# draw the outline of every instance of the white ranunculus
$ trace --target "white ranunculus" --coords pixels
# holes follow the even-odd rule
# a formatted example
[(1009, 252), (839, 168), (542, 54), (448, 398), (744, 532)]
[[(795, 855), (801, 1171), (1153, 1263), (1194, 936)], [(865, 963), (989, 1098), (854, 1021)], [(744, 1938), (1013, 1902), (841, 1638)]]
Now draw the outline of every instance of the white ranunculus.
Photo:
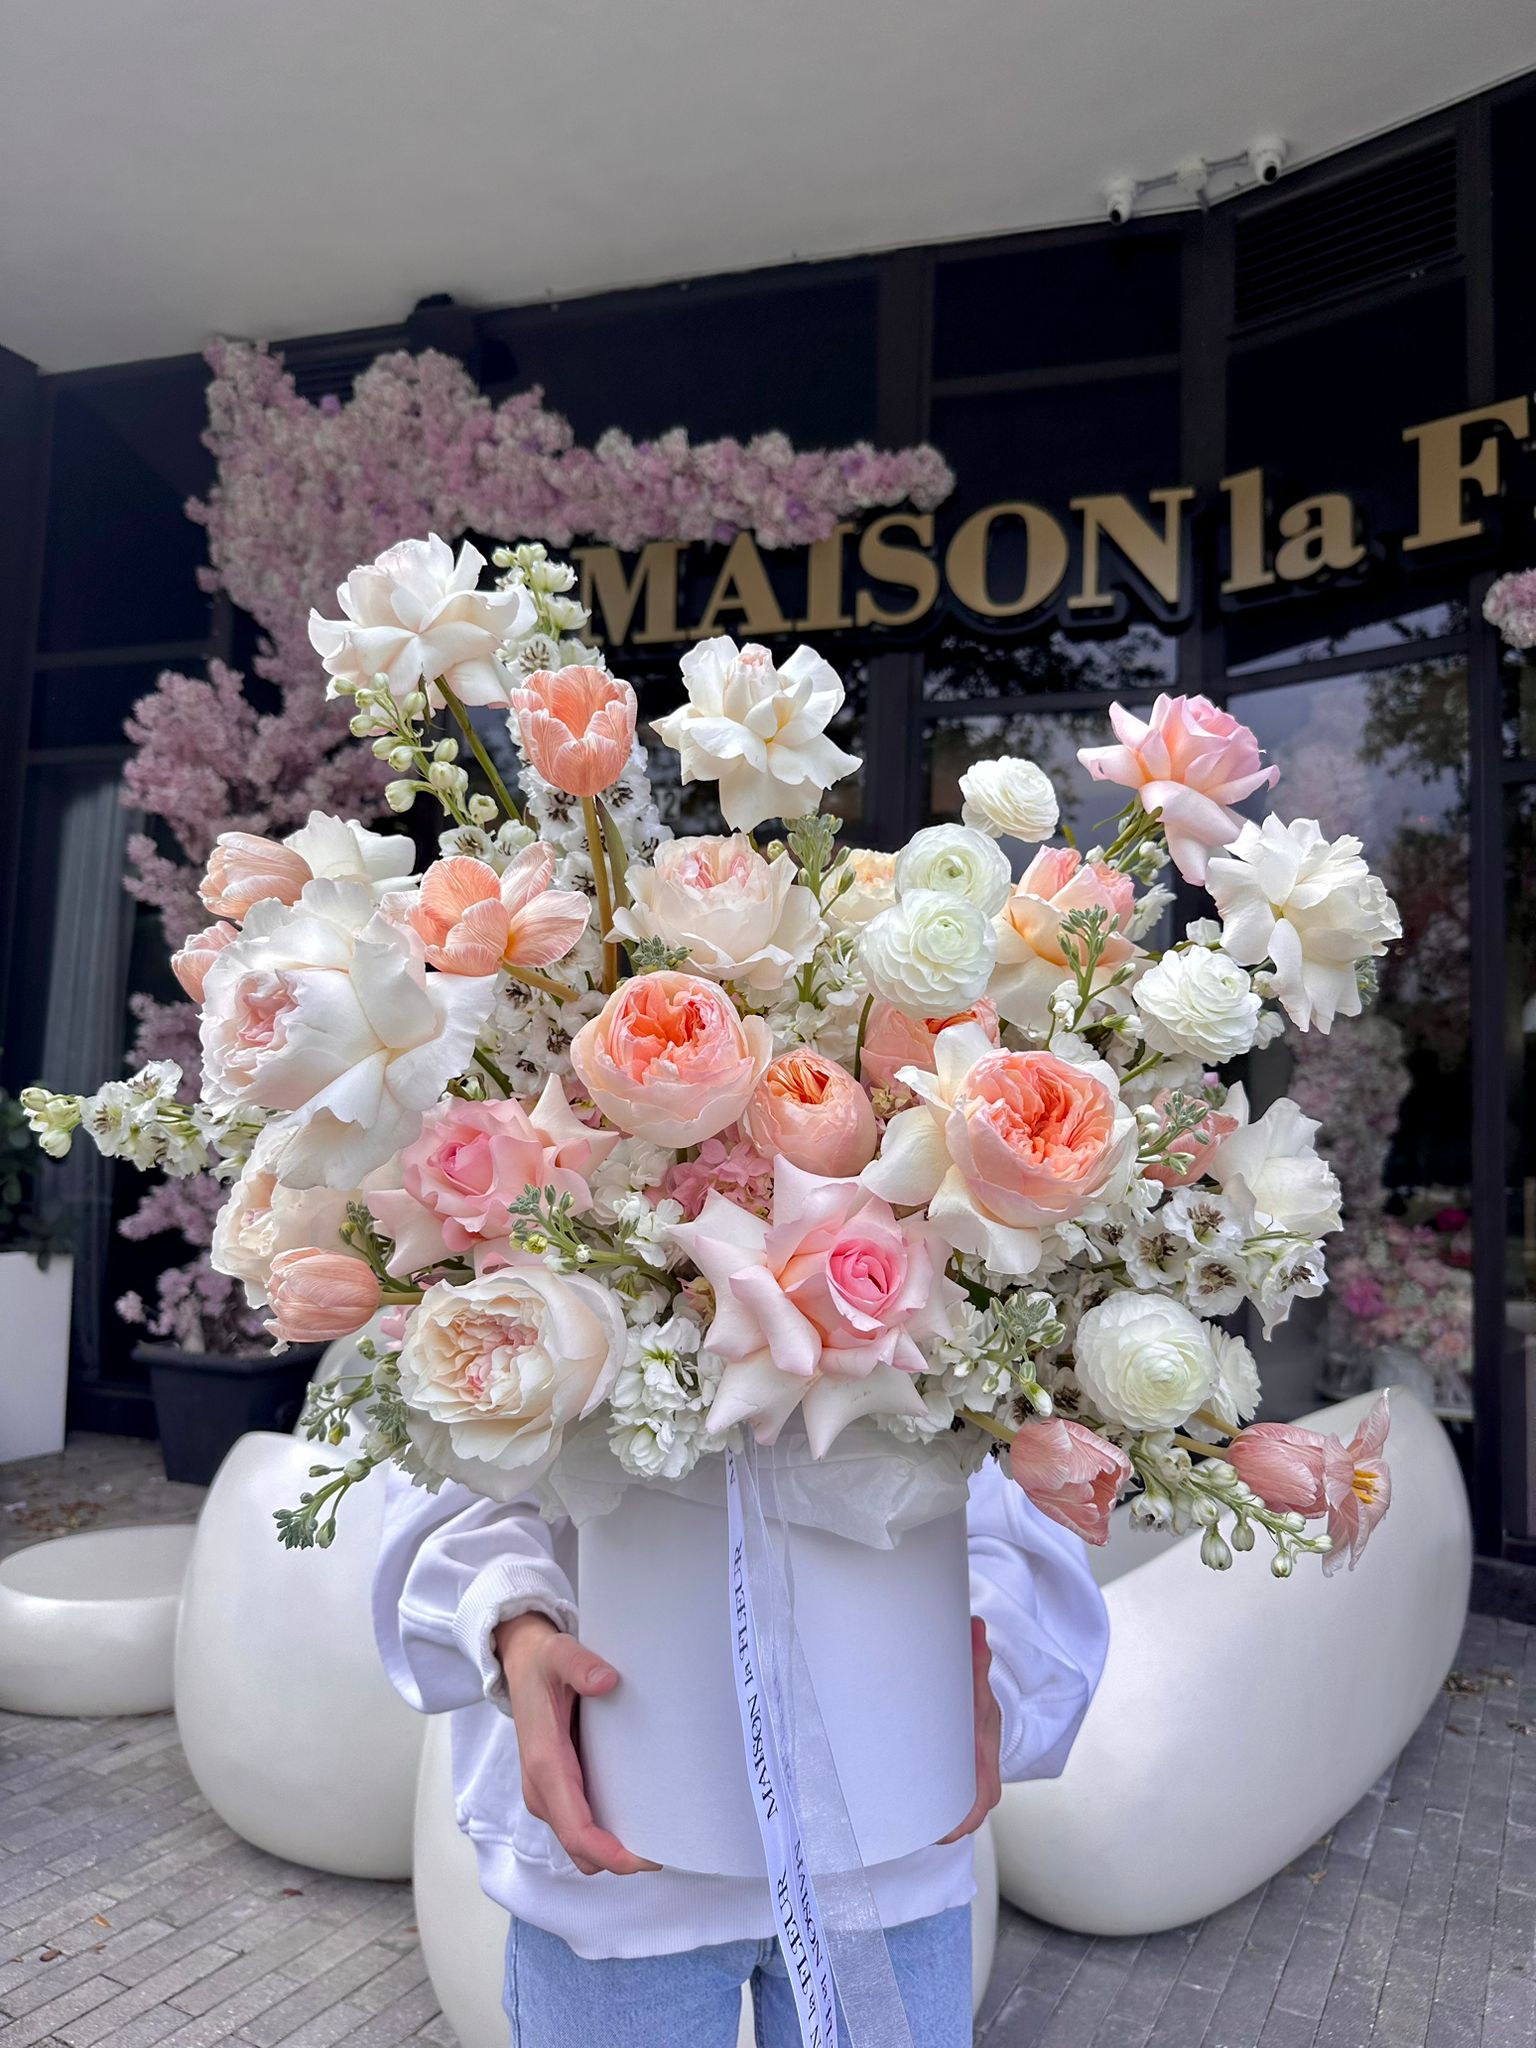
[(1253, 1044), (1262, 1005), (1247, 972), (1223, 952), (1197, 948), (1169, 951), (1137, 981), (1132, 992), (1147, 1045), (1154, 1051), (1175, 1055), (1187, 1054), (1220, 1063), (1246, 1053)]
[(724, 820), (733, 830), (749, 831), (770, 817), (790, 818), (815, 812), (825, 791), (861, 765), (826, 737), (826, 727), (845, 701), (843, 685), (833, 668), (811, 648), (803, 645), (779, 668), (766, 648), (750, 643), (739, 649), (728, 636), (699, 642), (680, 662), (689, 702), (652, 725), (660, 740), (680, 753), (682, 782), (716, 781)]
[(500, 1267), (458, 1286), (444, 1281), (431, 1286), (410, 1318), (399, 1359), (401, 1393), (410, 1411), (407, 1428), (431, 1470), (466, 1484), (478, 1494), (505, 1501), (519, 1497), (558, 1455), (566, 1426), (591, 1413), (607, 1395), (626, 1353), (627, 1333), (619, 1296), (586, 1276), (558, 1276), (532, 1261)]
[[(850, 932), (859, 930), (895, 902), (895, 856), (887, 852), (864, 848), (851, 848), (837, 871), (838, 886), (829, 892), (825, 912), (826, 920), (835, 930)], [(847, 886), (841, 886), (844, 876), (852, 877)]]
[(1103, 1419), (1141, 1432), (1178, 1428), (1205, 1402), (1216, 1384), (1217, 1367), (1206, 1326), (1187, 1309), (1161, 1295), (1121, 1291), (1084, 1313), (1074, 1339), (1074, 1368), (1079, 1381)]
[(533, 599), (524, 587), (482, 592), (475, 588), (486, 559), (466, 541), (455, 561), (449, 545), (433, 533), (426, 541), (410, 539), (389, 548), (372, 564), (356, 567), (337, 591), (343, 618), (331, 621), (312, 609), (308, 636), (332, 679), (328, 694), (337, 695), (336, 685), (371, 686), (376, 676), (385, 675), (396, 699), (417, 687), (425, 689), (435, 710), (444, 708), (436, 682), (441, 677), (463, 704), (507, 706), (509, 679), (495, 658), (501, 643), (530, 631), (537, 618)]
[(380, 895), (399, 890), (414, 866), (415, 848), (407, 833), (376, 833), (351, 820), (346, 820), (313, 810), (305, 826), (287, 836), (283, 843), (306, 862), (314, 878), (361, 883)]
[(998, 913), (1012, 891), (1013, 879), (1010, 863), (994, 839), (968, 825), (947, 824), (920, 829), (895, 859), (894, 884), (898, 899), (920, 889), (963, 898), (991, 918)]
[(972, 764), (960, 778), (963, 823), (998, 837), (1011, 837), (1030, 844), (1046, 841), (1056, 829), (1059, 817), (1059, 800), (1049, 777), (1034, 761), (1008, 756)]
[(681, 838), (661, 844), (649, 863), (636, 863), (626, 875), (633, 904), (616, 912), (613, 929), (625, 941), (651, 937), (687, 951), (687, 968), (718, 981), (738, 981), (756, 990), (774, 991), (811, 955), (820, 934), (820, 915), (814, 893), (797, 880), (798, 868), (786, 857), (769, 862), (742, 836)]
[(1209, 1410), (1231, 1433), (1254, 1416), (1260, 1404), (1261, 1394), (1259, 1373), (1251, 1351), (1242, 1339), (1215, 1327), (1209, 1327), (1206, 1334), (1215, 1360), (1215, 1386), (1207, 1405)]
[(1298, 1027), (1328, 1032), (1335, 1015), (1359, 1015), (1362, 1006), (1356, 978), (1357, 962), (1383, 955), (1389, 942), (1401, 937), (1401, 923), (1395, 904), (1361, 858), (1361, 842), (1348, 834), (1330, 843), (1314, 820), (1296, 820), (1287, 825), (1271, 814), (1261, 824), (1246, 822), (1228, 851), (1209, 860), (1207, 886), (1222, 917), (1224, 949), (1237, 962), (1251, 967), (1267, 959), (1274, 961), (1274, 994)]
[(915, 889), (866, 925), (859, 936), (859, 955), (866, 975), (875, 992), (913, 1018), (951, 1016), (975, 1003), (985, 992), (996, 956), (996, 934), (986, 913), (961, 897)]
[(219, 953), (205, 980), (201, 1027), (204, 1099), (212, 1104), (251, 1103), (284, 1115), (292, 1134), (281, 1156), (282, 1179), (290, 1187), (353, 1188), (414, 1138), (423, 1111), (437, 1101), (446, 1083), (470, 1063), (477, 1035), (494, 1002), (495, 978), (432, 973), (415, 957), (411, 938), (376, 909), (371, 892), (358, 883), (312, 880), (292, 907), (269, 898), (252, 906), (239, 939)]
[[(1272, 1228), (1313, 1241), (1341, 1227), (1340, 1183), (1314, 1146), (1319, 1123), (1304, 1116), (1294, 1101), (1280, 1097), (1257, 1122), (1247, 1123), (1221, 1142), (1205, 1169), (1233, 1202), (1251, 1234)], [(1246, 1100), (1242, 1088), (1229, 1089), (1225, 1112), (1246, 1117)]]

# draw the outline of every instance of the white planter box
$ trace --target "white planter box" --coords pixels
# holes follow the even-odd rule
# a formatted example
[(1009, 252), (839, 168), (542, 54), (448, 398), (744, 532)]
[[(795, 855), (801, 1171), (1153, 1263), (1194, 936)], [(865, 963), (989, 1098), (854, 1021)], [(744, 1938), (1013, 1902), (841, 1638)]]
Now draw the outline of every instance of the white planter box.
[(0, 1254), (0, 1423), (0, 1463), (61, 1451), (64, 1443), (73, 1269), (72, 1257), (54, 1254), (44, 1271), (29, 1252), (13, 1251)]

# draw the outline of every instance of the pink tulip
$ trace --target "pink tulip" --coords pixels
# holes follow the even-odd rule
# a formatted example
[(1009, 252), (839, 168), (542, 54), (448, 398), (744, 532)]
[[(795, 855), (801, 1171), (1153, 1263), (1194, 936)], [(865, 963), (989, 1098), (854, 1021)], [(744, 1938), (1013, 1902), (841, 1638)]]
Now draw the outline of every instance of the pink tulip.
[(238, 928), (231, 923), (220, 921), (189, 937), (172, 956), (170, 964), (182, 988), (192, 1001), (200, 1004), (203, 998), (203, 986), (209, 969), (220, 952), (240, 936)]
[(1110, 1513), (1134, 1469), (1126, 1454), (1097, 1433), (1076, 1422), (1061, 1418), (1027, 1421), (1014, 1436), (1008, 1455), (1011, 1474), (1040, 1512), (1098, 1546), (1108, 1541)]
[(1347, 1561), (1352, 1570), (1391, 1502), (1390, 1470), (1380, 1456), (1390, 1428), (1388, 1398), (1382, 1393), (1348, 1445), (1337, 1438), (1286, 1424), (1259, 1424), (1244, 1430), (1221, 1454), (1271, 1510), (1327, 1517), (1327, 1531), (1334, 1545), (1324, 1558), (1324, 1574), (1334, 1574)]
[(281, 1251), (273, 1261), (267, 1288), (272, 1312), (266, 1328), (283, 1342), (303, 1344), (332, 1342), (361, 1328), (378, 1309), (381, 1296), (380, 1283), (368, 1263), (349, 1254), (306, 1247)]
[(1137, 790), (1144, 811), (1161, 817), (1173, 862), (1187, 881), (1203, 883), (1209, 855), (1232, 843), (1242, 822), (1230, 807), (1279, 779), (1278, 766), (1263, 767), (1255, 733), (1202, 696), (1161, 696), (1156, 699), (1149, 721), (1140, 720), (1117, 703), (1108, 712), (1118, 745), (1079, 749), (1079, 758), (1092, 777)]
[(403, 914), (422, 941), (428, 961), (442, 972), (471, 976), (491, 975), (503, 964), (540, 969), (564, 957), (579, 941), (591, 911), (585, 895), (551, 888), (555, 857), (549, 845), (536, 843), (517, 856), (500, 877), (486, 864), (468, 856), (452, 856), (434, 862), (423, 877), (419, 893)]
[(531, 675), (525, 685), (511, 693), (511, 703), (523, 749), (537, 772), (555, 788), (580, 798), (592, 798), (615, 782), (628, 763), (636, 729), (637, 701), (631, 685), (595, 667), (575, 666), (554, 672), (541, 671)]
[(1256, 1424), (1242, 1431), (1221, 1454), (1268, 1507), (1278, 1513), (1297, 1513), (1310, 1517), (1324, 1513), (1327, 1505), (1326, 1478), (1330, 1444), (1338, 1449), (1338, 1440), (1287, 1423)]
[(222, 833), (215, 844), (198, 892), (205, 907), (218, 918), (241, 922), (255, 902), (274, 898), (285, 904), (295, 903), (314, 873), (306, 860), (291, 849), (270, 838), (243, 832)]
[(1329, 1461), (1328, 1531), (1333, 1546), (1322, 1563), (1325, 1575), (1333, 1575), (1347, 1560), (1351, 1570), (1356, 1565), (1373, 1531), (1389, 1509), (1391, 1498), (1391, 1472), (1381, 1456), (1391, 1426), (1387, 1393), (1382, 1393), (1347, 1446), (1336, 1446), (1341, 1455)]
[(978, 1022), (994, 1045), (1000, 1044), (997, 1008), (988, 998), (982, 998), (967, 1011), (943, 1018), (914, 1019), (878, 998), (872, 1008), (860, 1055), (860, 1077), (873, 1087), (889, 1089), (899, 1086), (895, 1077), (902, 1066), (916, 1066), (927, 1072), (936, 1072), (935, 1041), (940, 1032), (957, 1023)]
[(798, 1047), (771, 1060), (741, 1116), (742, 1134), (769, 1160), (782, 1156), (807, 1171), (832, 1178), (856, 1175), (875, 1156), (879, 1132), (868, 1094), (842, 1066), (809, 1048)]

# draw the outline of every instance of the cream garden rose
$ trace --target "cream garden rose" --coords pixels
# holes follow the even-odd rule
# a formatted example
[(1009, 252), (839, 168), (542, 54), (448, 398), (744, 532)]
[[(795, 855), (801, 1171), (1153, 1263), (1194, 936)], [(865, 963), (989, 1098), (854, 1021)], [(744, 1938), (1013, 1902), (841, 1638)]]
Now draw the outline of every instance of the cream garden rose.
[(1074, 1339), (1074, 1370), (1096, 1408), (1109, 1420), (1139, 1432), (1175, 1429), (1200, 1407), (1217, 1384), (1217, 1366), (1205, 1325), (1187, 1309), (1163, 1296), (1122, 1291), (1085, 1312)]
[(919, 830), (895, 859), (894, 884), (898, 900), (919, 889), (960, 897), (991, 918), (1001, 909), (1013, 886), (1010, 862), (993, 839), (969, 826), (948, 824)]
[(1050, 838), (1059, 821), (1059, 804), (1055, 789), (1045, 772), (1031, 760), (1007, 756), (972, 764), (960, 778), (963, 823), (997, 837), (1010, 837), (1026, 843), (1040, 843)]
[(859, 956), (874, 993), (916, 1018), (950, 1014), (974, 1004), (985, 992), (996, 956), (996, 937), (987, 913), (963, 897), (928, 889), (914, 889), (872, 920), (859, 935)]
[(1238, 1057), (1253, 1047), (1262, 1005), (1248, 974), (1221, 951), (1197, 946), (1168, 952), (1136, 981), (1132, 994), (1148, 1047), (1163, 1054), (1190, 1055), (1217, 1063)]
[(687, 952), (687, 968), (716, 980), (738, 982), (754, 990), (773, 991), (811, 954), (821, 930), (816, 896), (796, 879), (799, 870), (786, 856), (768, 862), (741, 833), (728, 837), (692, 837), (662, 843), (649, 863), (630, 866), (627, 878), (632, 904), (616, 913), (613, 929), (624, 941), (652, 938)]
[(895, 856), (887, 852), (865, 848), (853, 848), (839, 868), (837, 888), (829, 892), (825, 912), (827, 922), (838, 932), (858, 931), (895, 902)]

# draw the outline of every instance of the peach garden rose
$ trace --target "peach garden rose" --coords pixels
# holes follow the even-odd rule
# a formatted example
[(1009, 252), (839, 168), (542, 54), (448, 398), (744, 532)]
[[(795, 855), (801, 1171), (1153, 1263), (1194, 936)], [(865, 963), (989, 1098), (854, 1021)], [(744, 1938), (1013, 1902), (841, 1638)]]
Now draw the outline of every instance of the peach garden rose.
[(1107, 938), (1094, 980), (1101, 985), (1138, 951), (1125, 932), (1134, 906), (1135, 888), (1129, 876), (1102, 863), (1088, 864), (1074, 848), (1041, 847), (1017, 883), (996, 919), (997, 951), (988, 993), (1004, 1020), (1029, 1030), (1042, 1029), (1050, 1023), (1050, 997), (1071, 972), (1061, 937), (1062, 920), (1072, 911), (1102, 908), (1108, 915)]
[(739, 1119), (773, 1053), (772, 1032), (764, 1018), (742, 1015), (715, 982), (673, 971), (641, 975), (622, 984), (572, 1041), (570, 1062), (596, 1105), (619, 1130), (662, 1146), (688, 1146), (714, 1135)]
[(742, 1117), (742, 1133), (764, 1156), (786, 1158), (801, 1169), (829, 1176), (856, 1175), (874, 1156), (878, 1138), (876, 1118), (867, 1093), (842, 1066), (812, 1049), (799, 1046), (773, 1059), (757, 1086)]

